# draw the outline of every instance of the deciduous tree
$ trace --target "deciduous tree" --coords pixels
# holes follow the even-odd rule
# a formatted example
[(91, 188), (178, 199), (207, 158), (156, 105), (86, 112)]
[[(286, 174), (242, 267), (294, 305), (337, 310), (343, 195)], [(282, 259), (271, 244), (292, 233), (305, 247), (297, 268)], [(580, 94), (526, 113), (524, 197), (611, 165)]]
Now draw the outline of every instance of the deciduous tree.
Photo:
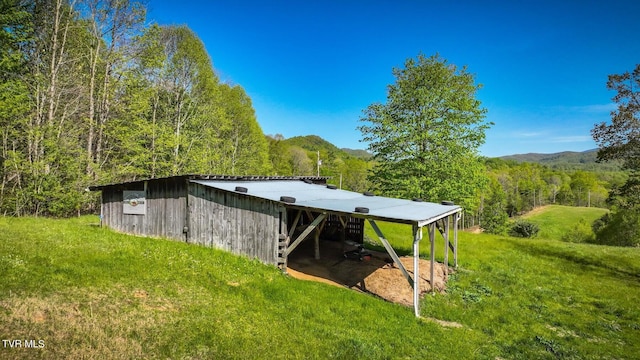
[(640, 64), (631, 72), (610, 75), (607, 84), (607, 88), (616, 92), (613, 101), (617, 104), (617, 108), (611, 114), (611, 123), (603, 122), (596, 124), (591, 133), (599, 147), (598, 154), (598, 159), (602, 161), (615, 160), (622, 160), (625, 168), (631, 171), (630, 177), (626, 184), (618, 189), (619, 195), (626, 199), (620, 204), (625, 207), (635, 207), (640, 205)]
[(475, 83), (473, 75), (468, 72), (466, 67), (459, 68), (437, 55), (428, 57), (421, 54), (416, 58), (407, 59), (403, 68), (393, 68), (395, 83), (388, 86), (386, 103), (374, 103), (364, 110), (361, 120), (365, 124), (359, 127), (363, 135), (362, 141), (366, 143), (376, 162), (370, 177), (372, 183), (384, 194), (408, 198), (418, 197), (433, 201), (449, 199), (470, 207), (476, 201), (479, 189), (487, 182), (483, 165), (478, 158), (478, 149), (485, 139), (485, 131), (491, 124), (484, 121), (486, 111), (475, 97), (480, 86)]
[(596, 232), (596, 241), (604, 244), (634, 246), (640, 245), (640, 231), (638, 231), (640, 223), (640, 64), (637, 64), (632, 72), (610, 75), (607, 84), (607, 89), (616, 91), (613, 101), (617, 104), (617, 109), (611, 112), (611, 123), (602, 122), (596, 125), (592, 131), (592, 135), (599, 147), (598, 160), (622, 160), (624, 167), (630, 171), (630, 176), (624, 185), (612, 191), (611, 198), (619, 208), (609, 217), (609, 221)]

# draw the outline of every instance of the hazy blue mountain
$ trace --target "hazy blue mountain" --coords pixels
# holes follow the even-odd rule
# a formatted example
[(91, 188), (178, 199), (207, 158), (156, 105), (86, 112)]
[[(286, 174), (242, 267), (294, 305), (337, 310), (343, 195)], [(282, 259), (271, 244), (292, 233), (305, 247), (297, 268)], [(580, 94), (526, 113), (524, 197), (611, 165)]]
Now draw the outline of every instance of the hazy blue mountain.
[(499, 157), (504, 160), (511, 160), (519, 162), (526, 162), (539, 163), (553, 168), (564, 169), (596, 170), (617, 171), (621, 169), (621, 164), (618, 162), (609, 162), (597, 163), (597, 149), (592, 149), (583, 152), (567, 151), (555, 153), (531, 153), (510, 155)]

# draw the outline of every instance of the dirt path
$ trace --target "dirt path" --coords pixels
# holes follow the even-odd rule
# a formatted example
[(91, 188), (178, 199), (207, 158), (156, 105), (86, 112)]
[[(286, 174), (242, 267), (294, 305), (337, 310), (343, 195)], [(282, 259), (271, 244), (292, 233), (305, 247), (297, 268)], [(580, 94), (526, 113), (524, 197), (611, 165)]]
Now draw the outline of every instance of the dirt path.
[(548, 205), (544, 205), (544, 206), (537, 207), (526, 213), (520, 216), (520, 217), (524, 218), (528, 218), (529, 217), (543, 212), (547, 209)]

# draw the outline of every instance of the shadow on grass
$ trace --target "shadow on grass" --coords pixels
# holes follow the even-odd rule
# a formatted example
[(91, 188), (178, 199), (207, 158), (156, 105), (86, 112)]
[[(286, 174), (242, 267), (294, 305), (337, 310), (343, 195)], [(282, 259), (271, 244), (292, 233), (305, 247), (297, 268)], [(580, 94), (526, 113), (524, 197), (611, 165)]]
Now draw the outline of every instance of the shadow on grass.
[(515, 239), (505, 239), (516, 249), (530, 254), (536, 256), (551, 258), (561, 260), (585, 267), (595, 268), (609, 273), (613, 276), (621, 277), (625, 277), (631, 280), (640, 280), (640, 269), (632, 268), (623, 268), (616, 265), (615, 259), (611, 259), (607, 256), (603, 256), (595, 259), (594, 255), (584, 255), (576, 252), (572, 249), (555, 247), (547, 247), (543, 245), (530, 242), (526, 242)]

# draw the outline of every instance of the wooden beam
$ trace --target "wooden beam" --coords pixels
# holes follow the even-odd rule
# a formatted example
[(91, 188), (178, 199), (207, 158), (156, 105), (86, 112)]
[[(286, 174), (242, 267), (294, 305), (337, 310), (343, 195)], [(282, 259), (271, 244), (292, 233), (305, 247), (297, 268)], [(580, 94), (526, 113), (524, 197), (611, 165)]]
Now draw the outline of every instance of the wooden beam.
[(343, 228), (346, 228), (347, 224), (347, 220), (343, 218), (347, 218), (341, 215), (337, 215), (340, 222)]
[(321, 259), (320, 258), (320, 240), (321, 226), (317, 227), (314, 236), (314, 258), (317, 260)]
[(413, 280), (402, 263), (394, 250), (384, 236), (374, 220), (372, 219), (368, 219), (369, 222), (381, 241), (387, 252), (392, 258), (399, 268), (404, 276), (410, 284), (412, 288), (414, 287)]
[(318, 225), (327, 215), (326, 213), (321, 213), (296, 239), (287, 249), (286, 253), (287, 257)]
[(291, 238), (292, 237), (294, 233), (298, 223), (300, 219), (302, 214), (302, 210), (299, 210), (294, 219), (294, 221), (291, 228), (288, 233), (289, 238)]
[(276, 260), (279, 265), (282, 272), (287, 273), (288, 262), (288, 258), (285, 253), (289, 243), (290, 237), (288, 234), (287, 223), (287, 210), (284, 206), (279, 209), (280, 219), (280, 232), (278, 239), (278, 249), (277, 260)]
[[(320, 235), (323, 230), (323, 229), (326, 224), (326, 218), (322, 220), (322, 222), (314, 229), (316, 230), (314, 236), (314, 258), (317, 260), (321, 259), (320, 258)], [(310, 211), (306, 211), (306, 215), (307, 214), (309, 218), (314, 218), (312, 213)]]

